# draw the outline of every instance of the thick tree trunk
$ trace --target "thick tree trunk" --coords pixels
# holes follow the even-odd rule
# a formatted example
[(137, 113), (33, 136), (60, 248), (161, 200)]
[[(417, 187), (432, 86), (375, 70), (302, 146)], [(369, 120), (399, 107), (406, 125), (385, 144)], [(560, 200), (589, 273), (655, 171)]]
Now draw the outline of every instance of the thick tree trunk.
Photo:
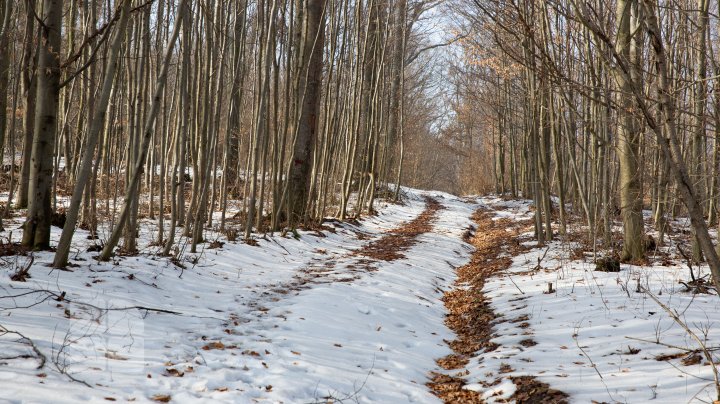
[(615, 49), (616, 53), (629, 62), (628, 66), (632, 73), (628, 75), (616, 68), (615, 77), (619, 92), (619, 123), (617, 131), (618, 141), (618, 157), (620, 165), (619, 190), (623, 224), (624, 241), (621, 260), (637, 260), (644, 257), (645, 247), (643, 238), (644, 230), (642, 214), (642, 203), (641, 186), (638, 175), (638, 162), (640, 135), (634, 114), (633, 87), (637, 86), (637, 71), (640, 67), (635, 65), (634, 53), (639, 53), (639, 49), (634, 49), (632, 34), (632, 23), (638, 8), (637, 0), (618, 0), (616, 16), (617, 20), (617, 39)]
[(305, 18), (302, 31), (301, 49), (295, 50), (302, 60), (301, 67), (297, 73), (300, 77), (300, 83), (297, 95), (300, 114), (289, 177), (288, 199), (290, 204), (290, 224), (304, 223), (307, 219), (307, 209), (312, 178), (313, 151), (317, 142), (320, 110), (323, 66), (324, 31), (325, 19), (324, 12), (326, 0), (308, 0), (304, 14)]
[(49, 249), (50, 231), (52, 210), (51, 206), (53, 166), (53, 153), (55, 142), (59, 101), (61, 35), (63, 6), (63, 0), (44, 0), (42, 22), (40, 29), (40, 45), (38, 63), (37, 106), (35, 112), (29, 187), (29, 203), (22, 241), (23, 245), (36, 249)]

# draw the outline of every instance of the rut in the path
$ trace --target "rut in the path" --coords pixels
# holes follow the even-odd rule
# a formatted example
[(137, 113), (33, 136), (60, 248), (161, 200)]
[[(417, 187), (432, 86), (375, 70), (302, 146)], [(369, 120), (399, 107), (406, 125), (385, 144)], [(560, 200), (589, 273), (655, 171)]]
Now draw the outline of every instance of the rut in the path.
[(261, 302), (275, 302), (281, 300), (283, 296), (292, 292), (297, 293), (318, 284), (338, 282), (352, 282), (360, 278), (362, 274), (377, 270), (375, 265), (379, 261), (393, 261), (404, 258), (404, 253), (417, 243), (417, 237), (432, 230), (433, 224), (437, 217), (437, 212), (444, 208), (442, 204), (432, 197), (426, 197), (426, 206), (423, 212), (414, 219), (386, 232), (382, 237), (368, 243), (359, 249), (350, 252), (330, 260), (314, 260), (301, 270), (289, 281), (281, 284), (277, 284), (267, 290), (256, 300), (248, 303), (249, 307), (261, 308), (261, 312), (266, 311)]
[[(514, 255), (526, 248), (519, 244), (517, 237), (526, 223), (506, 220), (493, 220), (491, 212), (479, 210), (472, 216), (478, 227), (474, 236), (468, 233), (466, 239), (474, 245), (476, 249), (469, 263), (457, 270), (458, 278), (453, 289), (445, 292), (443, 299), (448, 312), (445, 324), (457, 334), (457, 340), (447, 342), (454, 353), (437, 360), (438, 365), (448, 372), (444, 373), (431, 372), (431, 381), (426, 384), (436, 395), (446, 403), (479, 403), (483, 402), (481, 393), (462, 388), (466, 383), (462, 371), (472, 358), (485, 353), (494, 351), (497, 347), (491, 340), (494, 336), (492, 332), (493, 326), (500, 320), (482, 291), (486, 280), (509, 267), (513, 260), (503, 251)], [(516, 393), (509, 399), (519, 403), (567, 403), (567, 394), (555, 390), (531, 377), (511, 377), (517, 388)], [(497, 375), (496, 382), (500, 382), (501, 375)], [(486, 387), (490, 388), (492, 384), (488, 383)]]
[(378, 240), (371, 242), (353, 254), (356, 255), (365, 256), (376, 260), (393, 261), (404, 257), (403, 253), (415, 244), (418, 236), (431, 231), (433, 222), (435, 221), (437, 212), (444, 207), (434, 198), (426, 197), (426, 209), (417, 217), (413, 220), (404, 224), (388, 233)]

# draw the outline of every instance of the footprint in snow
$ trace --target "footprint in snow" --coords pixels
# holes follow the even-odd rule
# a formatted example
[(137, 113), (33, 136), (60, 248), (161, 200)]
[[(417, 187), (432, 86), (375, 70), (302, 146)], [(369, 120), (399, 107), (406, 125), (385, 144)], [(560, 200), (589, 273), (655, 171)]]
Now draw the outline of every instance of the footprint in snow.
[(368, 315), (373, 314), (373, 311), (371, 307), (369, 306), (364, 305), (360, 304), (361, 305), (356, 305), (356, 308), (360, 313)]

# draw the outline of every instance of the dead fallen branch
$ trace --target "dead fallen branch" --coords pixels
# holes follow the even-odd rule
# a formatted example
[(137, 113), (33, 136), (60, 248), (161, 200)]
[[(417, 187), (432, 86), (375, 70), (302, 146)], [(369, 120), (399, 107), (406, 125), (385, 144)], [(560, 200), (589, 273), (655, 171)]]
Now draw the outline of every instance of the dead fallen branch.
[(39, 360), (39, 364), (35, 369), (42, 369), (45, 365), (47, 360), (45, 355), (38, 349), (36, 345), (32, 340), (21, 333), (17, 331), (12, 331), (1, 325), (0, 326), (0, 336), (11, 334), (16, 335), (20, 337), (21, 341), (28, 345), (33, 351)]

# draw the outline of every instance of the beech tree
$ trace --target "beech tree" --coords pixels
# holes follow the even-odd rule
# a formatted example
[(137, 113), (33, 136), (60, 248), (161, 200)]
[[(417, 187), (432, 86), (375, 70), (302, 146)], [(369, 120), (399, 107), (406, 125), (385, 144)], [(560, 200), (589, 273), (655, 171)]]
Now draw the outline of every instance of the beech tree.
[(60, 65), (63, 0), (43, 0), (42, 5), (42, 23), (39, 28), (40, 34), (38, 57), (37, 90), (32, 147), (30, 158), (29, 187), (29, 201), (27, 217), (24, 227), (22, 243), (26, 246), (36, 249), (46, 249), (50, 247), (50, 231), (52, 211), (51, 200), (53, 169), (53, 155), (56, 135), (60, 90)]
[[(306, 1), (288, 0), (238, 1), (224, 0), (168, 0), (0, 1), (0, 110), (0, 146), (11, 162), (6, 213), (28, 207), (22, 242), (29, 248), (50, 249), (50, 224), (64, 225), (54, 262), (55, 267), (67, 266), (77, 228), (86, 229), (104, 261), (116, 254), (135, 254), (148, 247), (157, 247), (162, 255), (178, 257), (186, 244), (191, 251), (198, 250), (210, 228), (234, 238), (240, 233), (248, 243), (267, 232), (284, 232), (316, 224), (329, 215), (344, 219), (373, 213), (377, 195), (400, 197), (400, 183), (413, 180), (408, 167), (416, 163), (414, 148), (433, 135), (429, 73), (422, 73), (432, 50), (446, 44), (432, 44), (416, 27), (426, 13), (440, 4), (429, 0)], [(151, 246), (137, 244), (145, 219), (154, 222)]]
[(321, 101), (321, 89), (322, 85), (325, 7), (325, 0), (310, 0), (306, 2), (298, 2), (298, 8), (305, 8), (305, 10), (298, 9), (298, 15), (303, 16), (305, 20), (296, 28), (302, 32), (296, 52), (300, 61), (298, 75), (297, 103), (300, 109), (296, 132), (294, 149), (288, 181), (289, 187), (288, 193), (290, 200), (290, 221), (304, 222), (307, 218), (307, 207), (312, 179), (312, 166), (314, 159), (314, 147), (318, 140), (319, 120)]
[[(645, 225), (654, 225), (659, 233), (658, 245), (664, 242), (670, 215), (688, 214), (693, 225), (695, 261), (706, 259), (712, 268), (716, 268), (713, 246), (706, 229), (718, 220), (717, 141), (710, 145), (708, 132), (718, 133), (718, 78), (708, 74), (709, 67), (718, 72), (713, 49), (719, 44), (710, 32), (717, 20), (704, 0), (669, 3), (655, 0), (601, 0), (578, 2), (512, 0), (507, 2), (454, 2), (452, 10), (461, 17), (457, 26), (473, 33), (459, 43), (463, 58), (452, 69), (457, 90), (455, 136), (471, 140), (470, 156), (485, 152), (492, 156), (491, 173), (483, 184), (501, 192), (517, 193), (534, 200), (536, 236), (541, 243), (554, 233), (554, 225), (547, 220), (557, 213), (559, 234), (565, 233), (566, 209), (582, 214), (591, 244), (612, 247), (613, 221), (622, 221), (622, 247), (617, 250), (621, 260), (640, 261), (653, 244), (644, 234)], [(651, 223), (643, 219), (643, 209), (652, 210)], [(673, 195), (680, 195), (684, 209), (673, 203)], [(554, 203), (548, 204), (550, 194), (558, 197)], [(469, 129), (479, 125), (481, 131)]]

